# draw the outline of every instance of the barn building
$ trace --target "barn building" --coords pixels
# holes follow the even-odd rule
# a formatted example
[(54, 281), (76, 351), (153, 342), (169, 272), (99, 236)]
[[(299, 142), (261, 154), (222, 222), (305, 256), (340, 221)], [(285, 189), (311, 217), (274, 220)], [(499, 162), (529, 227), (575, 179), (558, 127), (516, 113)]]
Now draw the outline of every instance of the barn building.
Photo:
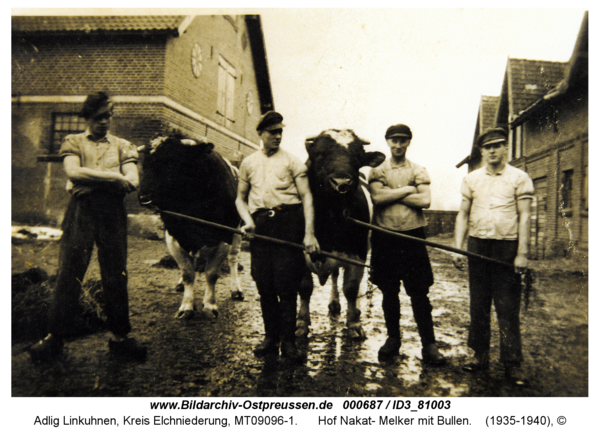
[[(138, 145), (144, 144), (161, 129), (174, 129), (195, 138), (207, 137), (220, 153), (235, 163), (259, 148), (259, 138), (255, 129), (261, 114), (274, 108), (261, 20), (258, 15), (199, 15), (194, 16), (152, 15), (148, 16), (12, 16), (12, 221), (33, 224), (59, 224), (69, 196), (65, 189), (66, 179), (58, 153), (64, 135), (85, 130), (85, 122), (77, 115), (87, 94), (103, 90), (113, 97), (116, 107), (110, 131)], [(127, 196), (126, 204), (130, 214), (140, 210), (135, 194)]]
[(468, 162), (470, 172), (481, 165), (481, 158), (475, 142), (480, 133), (489, 127), (504, 127), (509, 133), (509, 146), (510, 164), (527, 172), (533, 180), (536, 193), (532, 211), (531, 257), (537, 259), (571, 254), (575, 251), (588, 251), (588, 16), (586, 12), (571, 57), (567, 63), (513, 59), (509, 58), (500, 97), (483, 96), (481, 100), (471, 154), (456, 166), (460, 167)]

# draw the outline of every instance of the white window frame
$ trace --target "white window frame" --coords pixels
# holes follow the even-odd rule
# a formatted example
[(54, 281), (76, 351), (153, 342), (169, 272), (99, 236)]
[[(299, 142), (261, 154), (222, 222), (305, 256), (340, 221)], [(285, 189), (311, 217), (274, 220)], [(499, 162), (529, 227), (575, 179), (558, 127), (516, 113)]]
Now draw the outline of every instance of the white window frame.
[(516, 158), (519, 158), (523, 156), (523, 126), (522, 124), (517, 126), (516, 131)]
[(76, 112), (52, 112), (52, 136), (50, 142), (48, 153), (50, 155), (58, 155), (62, 143), (65, 137), (70, 134), (80, 133), (86, 130), (87, 126), (86, 121)]
[(523, 125), (519, 125), (512, 129), (509, 138), (509, 161), (512, 160), (517, 159), (523, 156)]
[(234, 115), (235, 91), (235, 82), (237, 77), (237, 73), (235, 68), (221, 56), (219, 54), (218, 77), (217, 115), (220, 123), (226, 127), (231, 128), (235, 122)]

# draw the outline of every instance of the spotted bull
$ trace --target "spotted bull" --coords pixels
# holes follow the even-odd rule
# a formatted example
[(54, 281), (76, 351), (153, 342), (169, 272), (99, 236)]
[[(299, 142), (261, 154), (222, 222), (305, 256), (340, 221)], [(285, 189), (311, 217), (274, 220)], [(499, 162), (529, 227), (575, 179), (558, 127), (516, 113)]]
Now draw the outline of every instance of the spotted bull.
[(181, 305), (176, 314), (176, 318), (185, 319), (192, 317), (195, 310), (193, 285), (194, 285), (197, 254), (203, 247), (212, 247), (205, 268), (207, 288), (204, 295), (202, 311), (213, 318), (219, 315), (215, 297), (215, 288), (224, 259), (229, 256), (232, 286), (232, 298), (242, 300), (243, 296), (237, 273), (237, 257), (242, 237), (231, 232), (199, 225), (191, 221), (161, 212), (168, 211), (236, 228), (241, 221), (234, 205), (237, 187), (234, 168), (214, 150), (214, 144), (185, 139), (180, 134), (155, 138), (149, 146), (143, 147), (142, 175), (139, 193), (140, 203), (145, 206), (158, 208), (166, 231), (165, 238), (169, 252), (175, 259), (182, 273), (180, 280), (184, 289)]
[[(364, 147), (368, 142), (359, 138), (352, 130), (327, 130), (312, 138), (307, 139), (305, 144), (309, 157), (307, 162), (309, 183), (313, 197), (315, 216), (315, 233), (321, 249), (365, 263), (368, 249), (368, 230), (352, 223), (345, 218), (351, 217), (366, 223), (370, 222), (369, 206), (365, 192), (359, 180), (359, 169), (365, 166), (376, 167), (385, 160), (385, 155), (379, 152), (365, 152)], [(359, 287), (364, 273), (364, 267), (352, 265), (330, 258), (313, 262), (307, 255), (306, 259), (310, 270), (318, 276), (322, 286), (332, 274), (332, 289), (329, 306), (330, 314), (337, 315), (341, 312), (337, 284), (338, 273), (340, 266), (344, 269), (342, 289), (348, 303), (346, 321), (349, 338), (366, 338), (360, 322), (360, 311), (356, 305)], [(310, 322), (309, 304), (313, 286), (304, 286), (300, 293), (301, 302), (298, 314), (296, 336), (307, 336)]]

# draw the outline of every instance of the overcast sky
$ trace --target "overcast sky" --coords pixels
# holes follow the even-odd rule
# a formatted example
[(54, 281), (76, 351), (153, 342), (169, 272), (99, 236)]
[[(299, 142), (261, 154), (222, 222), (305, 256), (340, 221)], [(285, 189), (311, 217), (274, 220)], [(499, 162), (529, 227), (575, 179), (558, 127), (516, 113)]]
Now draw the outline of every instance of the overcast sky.
[(570, 58), (585, 9), (435, 9), (347, 9), (269, 9), (260, 11), (265, 39), (275, 106), (283, 115), (286, 126), (282, 146), (305, 160), (304, 139), (328, 128), (349, 128), (371, 143), (368, 148), (390, 154), (384, 139), (385, 131), (391, 124), (408, 123), (413, 133), (413, 139), (407, 157), (426, 167), (432, 179), (433, 209), (457, 209), (460, 201), (459, 186), (468, 168), (455, 169), (455, 165), (469, 154), (474, 134), (478, 107), (481, 95), (499, 96), (508, 58), (567, 62)]

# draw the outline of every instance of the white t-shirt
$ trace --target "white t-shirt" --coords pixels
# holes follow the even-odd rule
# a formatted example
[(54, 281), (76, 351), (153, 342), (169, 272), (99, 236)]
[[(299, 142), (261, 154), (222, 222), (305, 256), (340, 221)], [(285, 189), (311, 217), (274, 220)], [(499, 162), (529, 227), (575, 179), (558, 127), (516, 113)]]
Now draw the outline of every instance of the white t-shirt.
[(280, 149), (274, 154), (268, 157), (262, 150), (254, 153), (243, 160), (240, 168), (239, 179), (249, 184), (248, 203), (250, 214), (261, 208), (270, 209), (282, 205), (301, 204), (301, 199), (296, 186), (295, 179), (299, 177), (306, 177), (307, 167), (296, 157)]

